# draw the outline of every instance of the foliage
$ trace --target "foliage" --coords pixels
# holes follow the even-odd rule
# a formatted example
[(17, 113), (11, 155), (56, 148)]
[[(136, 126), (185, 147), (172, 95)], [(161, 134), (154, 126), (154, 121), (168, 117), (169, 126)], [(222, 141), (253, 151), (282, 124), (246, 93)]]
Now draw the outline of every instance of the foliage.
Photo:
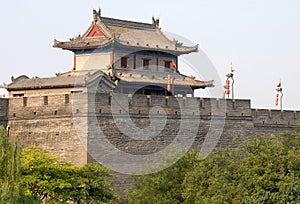
[(17, 137), (10, 137), (5, 129), (1, 125), (0, 130), (0, 169), (1, 167), (0, 174), (0, 203), (40, 203), (39, 200), (27, 198), (19, 187), (19, 183), (21, 174), (20, 169), (20, 160), (21, 150), (19, 141)]
[(187, 203), (278, 203), (299, 203), (300, 185), (298, 176), (299, 172), (300, 152), (296, 149), (290, 149), (285, 146), (282, 138), (276, 138), (272, 137), (267, 139), (259, 138), (253, 138), (241, 146), (239, 150), (229, 150), (217, 153), (210, 156), (195, 167), (193, 171), (187, 174), (185, 182), (186, 187), (183, 193)]
[(78, 203), (98, 203), (109, 202), (113, 199), (118, 199), (112, 192), (112, 187), (107, 179), (111, 176), (109, 170), (98, 163), (90, 164), (80, 167), (74, 165), (49, 154), (47, 150), (43, 150), (34, 146), (21, 151), (20, 144), (17, 137), (9, 137), (5, 129), (0, 126), (0, 165), (1, 169), (0, 174), (0, 203), (40, 203), (44, 202), (59, 203), (66, 203), (72, 201)]
[(205, 160), (200, 160), (197, 154), (190, 152), (177, 163), (168, 169), (159, 173), (145, 176), (137, 178), (135, 184), (135, 190), (129, 192), (128, 196), (130, 203), (236, 203), (300, 203), (300, 132), (286, 133), (279, 137), (272, 136), (269, 138), (255, 137), (248, 140), (237, 149), (225, 149), (219, 150), (208, 156)]
[(18, 140), (13, 138), (9, 138), (7, 132), (1, 125), (0, 130), (0, 165), (1, 169), (0, 174), (0, 203), (12, 203), (17, 202), (20, 198), (20, 194), (17, 183), (20, 175), (20, 171), (19, 169), (20, 165), (20, 161), (19, 157), (20, 153), (20, 148), (18, 144)]
[(82, 167), (78, 167), (64, 160), (62, 160), (57, 157), (50, 155), (47, 150), (43, 150), (37, 147), (33, 146), (26, 149), (22, 152), (22, 167), (21, 165), (22, 172), (21, 185), (27, 197), (32, 198), (38, 198), (44, 202), (59, 203), (66, 203), (72, 201), (78, 203), (84, 202), (85, 203), (93, 203), (108, 202), (114, 198), (111, 185), (107, 180), (110, 176), (109, 170), (98, 163), (88, 164)]
[[(128, 201), (131, 203), (154, 203), (158, 204), (162, 203), (166, 204), (181, 203), (184, 199), (182, 195), (183, 188), (182, 184), (185, 178), (185, 173), (189, 172), (193, 167), (194, 163), (198, 161), (198, 153), (194, 151), (190, 151), (176, 163), (169, 168), (158, 173), (144, 176), (135, 176), (134, 179), (135, 190), (128, 192)], [(170, 159), (169, 157), (165, 159)]]

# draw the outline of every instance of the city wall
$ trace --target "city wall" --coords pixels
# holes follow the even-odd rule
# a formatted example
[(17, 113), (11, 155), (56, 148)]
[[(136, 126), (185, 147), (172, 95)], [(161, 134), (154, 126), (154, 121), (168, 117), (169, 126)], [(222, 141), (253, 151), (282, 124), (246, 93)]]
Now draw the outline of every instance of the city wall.
[[(92, 157), (88, 155), (86, 149), (90, 152), (100, 151), (93, 145), (97, 138), (95, 128), (100, 128), (113, 146), (125, 152), (132, 154), (151, 154), (162, 150), (172, 142), (180, 132), (180, 128), (188, 133), (195, 132), (196, 136), (192, 148), (200, 150), (208, 132), (215, 134), (220, 133), (220, 137), (212, 138), (206, 142), (213, 144), (217, 143), (216, 147), (235, 147), (244, 141), (247, 137), (257, 135), (267, 136), (273, 133), (277, 135), (286, 131), (292, 131), (296, 125), (300, 125), (300, 112), (257, 109), (251, 109), (250, 100), (232, 100), (182, 97), (178, 98), (161, 96), (131, 95), (121, 96), (128, 101), (128, 108), (113, 96), (109, 94), (97, 93), (93, 94), (79, 93), (74, 96), (70, 95), (66, 101), (66, 94), (54, 95), (49, 95), (45, 104), (45, 97), (28, 97), (25, 104), (24, 97), (9, 99), (9, 106), (7, 99), (0, 99), (0, 123), (5, 126), (9, 118), (10, 135), (19, 135), (25, 147), (32, 145), (37, 145), (48, 149), (53, 153), (79, 165), (95, 161)], [(132, 139), (118, 128), (115, 119), (120, 120), (125, 129), (129, 124), (121, 120), (129, 116), (133, 124), (142, 129), (149, 127), (151, 123), (149, 116), (154, 120), (161, 121), (166, 120), (166, 124), (156, 137), (147, 141), (140, 141)], [(131, 186), (132, 180), (130, 176), (118, 174), (118, 178), (113, 182), (118, 193)], [(185, 140), (189, 135), (181, 135), (180, 140)], [(78, 137), (78, 130), (85, 137)], [(200, 121), (195, 127), (194, 120)], [(181, 126), (182, 121), (185, 121), (185, 125)], [(158, 106), (162, 109), (154, 109)]]

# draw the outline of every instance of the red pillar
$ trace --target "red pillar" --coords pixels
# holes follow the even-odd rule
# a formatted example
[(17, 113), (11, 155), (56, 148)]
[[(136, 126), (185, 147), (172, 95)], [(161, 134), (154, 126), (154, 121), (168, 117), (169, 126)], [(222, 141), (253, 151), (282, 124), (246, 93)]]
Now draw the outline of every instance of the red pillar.
[(133, 64), (134, 67), (132, 68), (136, 69), (136, 55), (134, 55), (134, 66)]
[(156, 71), (158, 71), (159, 65), (159, 58), (157, 56), (156, 61)]
[(112, 51), (110, 54), (110, 65), (112, 66), (114, 63), (114, 53)]
[(76, 68), (76, 54), (74, 54), (74, 65), (73, 69), (75, 72)]

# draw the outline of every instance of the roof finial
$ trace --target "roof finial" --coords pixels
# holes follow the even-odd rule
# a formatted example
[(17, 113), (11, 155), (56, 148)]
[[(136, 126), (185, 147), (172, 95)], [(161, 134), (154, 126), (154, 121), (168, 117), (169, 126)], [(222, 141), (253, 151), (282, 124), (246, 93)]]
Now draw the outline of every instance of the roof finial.
[(97, 18), (101, 18), (101, 9), (100, 6), (97, 12), (94, 8), (93, 13), (93, 17), (95, 22), (99, 19)]
[(98, 12), (98, 16), (101, 17), (101, 8), (99, 6)]
[(152, 24), (155, 25), (156, 21), (153, 15), (152, 17)]
[(156, 26), (158, 29), (159, 27), (159, 19), (155, 19), (153, 15), (152, 20), (152, 24)]
[(97, 21), (97, 18), (98, 14), (96, 10), (94, 8), (93, 13), (94, 22), (95, 21)]

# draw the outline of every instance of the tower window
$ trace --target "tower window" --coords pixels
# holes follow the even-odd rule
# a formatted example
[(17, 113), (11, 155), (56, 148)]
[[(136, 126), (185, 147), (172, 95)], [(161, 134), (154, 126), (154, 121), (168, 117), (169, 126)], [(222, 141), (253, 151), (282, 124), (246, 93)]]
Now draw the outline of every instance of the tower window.
[(143, 69), (145, 70), (149, 70), (150, 59), (143, 59)]
[(48, 96), (44, 96), (44, 105), (48, 105)]
[(128, 57), (121, 57), (121, 68), (127, 68), (128, 66), (128, 61), (127, 63), (128, 59), (127, 61)]
[(27, 97), (24, 97), (23, 100), (23, 107), (26, 107), (27, 105)]
[(165, 61), (165, 69), (168, 70), (170, 69), (171, 65), (171, 61)]
[(69, 99), (69, 94), (65, 94), (65, 104), (69, 104), (70, 100)]
[(24, 97), (24, 94), (13, 94), (13, 97)]

